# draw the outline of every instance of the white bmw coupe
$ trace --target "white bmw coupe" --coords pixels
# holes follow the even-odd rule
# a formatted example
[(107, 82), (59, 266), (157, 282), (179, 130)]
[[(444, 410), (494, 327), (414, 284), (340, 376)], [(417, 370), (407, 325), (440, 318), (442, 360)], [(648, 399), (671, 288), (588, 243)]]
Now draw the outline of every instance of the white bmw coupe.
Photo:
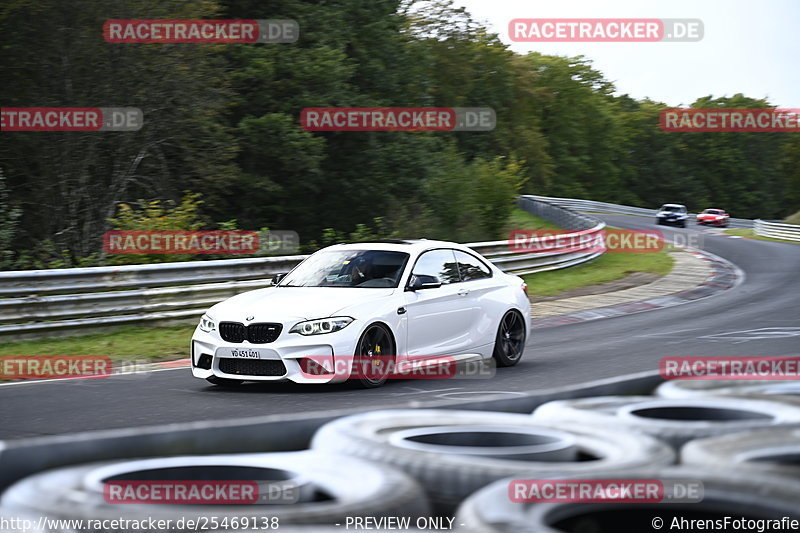
[(521, 359), (530, 329), (530, 304), (525, 283), (520, 277), (506, 274), (468, 247), (455, 243), (423, 240), (385, 240), (365, 243), (332, 245), (313, 254), (287, 274), (273, 279), (273, 286), (236, 295), (211, 307), (201, 319), (191, 340), (192, 375), (219, 385), (235, 385), (245, 381), (288, 380), (299, 383), (330, 383), (351, 379), (366, 387), (382, 386), (392, 371), (363, 373), (350, 371), (356, 360), (388, 359), (394, 369), (407, 365), (425, 365), (427, 361), (443, 357), (458, 363), (494, 359), (497, 366), (513, 366)]

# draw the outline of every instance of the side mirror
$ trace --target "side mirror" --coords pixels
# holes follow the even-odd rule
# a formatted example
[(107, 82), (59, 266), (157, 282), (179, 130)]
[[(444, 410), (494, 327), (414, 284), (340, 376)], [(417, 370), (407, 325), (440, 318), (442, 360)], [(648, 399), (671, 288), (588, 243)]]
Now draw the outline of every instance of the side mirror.
[(412, 275), (412, 277), (407, 290), (412, 291), (439, 288), (442, 284), (439, 279), (434, 276), (424, 275)]
[(282, 279), (286, 276), (287, 273), (281, 273), (274, 275), (272, 279), (271, 280), (271, 285), (274, 286), (278, 285)]

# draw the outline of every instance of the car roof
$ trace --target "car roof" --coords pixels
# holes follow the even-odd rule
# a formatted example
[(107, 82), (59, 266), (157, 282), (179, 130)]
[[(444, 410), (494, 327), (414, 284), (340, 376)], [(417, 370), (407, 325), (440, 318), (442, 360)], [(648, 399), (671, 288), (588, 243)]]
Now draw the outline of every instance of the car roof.
[(469, 248), (463, 244), (445, 241), (421, 239), (380, 239), (376, 240), (353, 243), (342, 243), (327, 247), (326, 249), (374, 250), (397, 251), (418, 254), (428, 249), (443, 248), (452, 248), (462, 250), (469, 250)]
[(681, 204), (670, 203), (669, 203), (662, 204), (662, 207), (668, 207), (666, 206), (677, 207), (685, 207), (685, 206)]

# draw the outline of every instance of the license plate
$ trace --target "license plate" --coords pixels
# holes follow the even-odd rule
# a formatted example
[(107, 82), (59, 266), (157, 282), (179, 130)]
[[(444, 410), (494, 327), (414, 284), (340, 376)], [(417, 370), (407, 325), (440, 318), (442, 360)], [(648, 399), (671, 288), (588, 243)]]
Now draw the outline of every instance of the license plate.
[(247, 347), (243, 348), (220, 347), (216, 352), (217, 357), (235, 358), (242, 359), (270, 359), (274, 358), (271, 351), (268, 351), (257, 348), (251, 348)]

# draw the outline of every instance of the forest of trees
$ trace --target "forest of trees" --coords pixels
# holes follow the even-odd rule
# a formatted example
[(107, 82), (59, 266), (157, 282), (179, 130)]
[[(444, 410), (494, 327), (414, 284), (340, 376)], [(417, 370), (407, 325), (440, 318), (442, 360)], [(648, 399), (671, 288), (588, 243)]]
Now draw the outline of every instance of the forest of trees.
[[(515, 194), (524, 193), (582, 198), (650, 207), (674, 201), (696, 209), (721, 206), (735, 217), (780, 218), (800, 209), (800, 135), (785, 133), (666, 133), (659, 128), (659, 112), (666, 104), (624, 96), (585, 58), (535, 54), (519, 55), (448, 0), (73, 0), (1, 1), (0, 8), (0, 104), (10, 107), (138, 107), (144, 111), (145, 126), (137, 132), (37, 133), (2, 132), (0, 147), (0, 269), (102, 264), (102, 234), (113, 227), (121, 209), (143, 209), (148, 204), (169, 205), (190, 197), (203, 229), (291, 229), (305, 242), (324, 242), (327, 237), (354, 232), (467, 241), (499, 238)], [(180, 19), (213, 18), (298, 20), (302, 34), (295, 44), (208, 45), (108, 44), (100, 33), (104, 22), (110, 19)], [(302, 108), (326, 106), (429, 106), (492, 107), (497, 113), (497, 127), (491, 132), (307, 132), (298, 121)], [(737, 94), (723, 97), (699, 95), (692, 107), (769, 107), (777, 104)]]

